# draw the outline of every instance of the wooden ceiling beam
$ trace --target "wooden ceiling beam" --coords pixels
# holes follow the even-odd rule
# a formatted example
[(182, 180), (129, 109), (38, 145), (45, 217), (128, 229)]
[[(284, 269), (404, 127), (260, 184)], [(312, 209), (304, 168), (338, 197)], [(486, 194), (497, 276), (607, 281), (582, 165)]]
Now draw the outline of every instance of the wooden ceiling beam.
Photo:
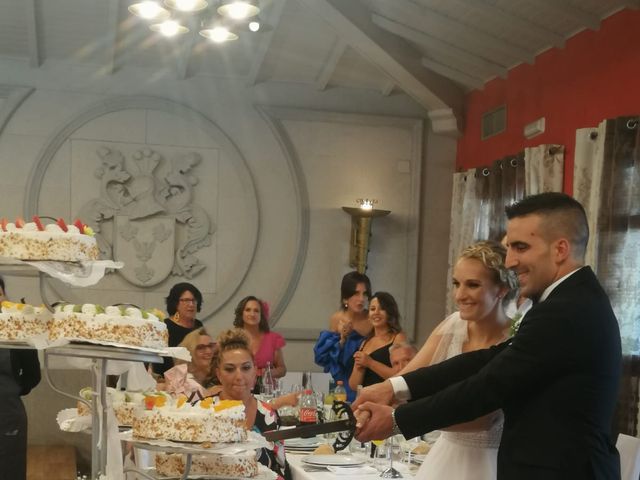
[(506, 78), (508, 72), (507, 68), (459, 47), (450, 44), (444, 41), (430, 35), (376, 14), (375, 13), (372, 17), (374, 23), (386, 30), (422, 46), (427, 50), (432, 51), (436, 51), (449, 58), (458, 70), (473, 72), (480, 69), (487, 77), (496, 76)]
[(534, 62), (535, 52), (531, 50), (514, 45), (497, 36), (492, 33), (465, 23), (443, 14), (433, 9), (422, 6), (406, 0), (395, 0), (391, 2), (377, 3), (379, 14), (434, 37), (442, 39), (437, 32), (455, 32), (456, 44), (460, 48), (464, 38), (472, 38), (475, 45), (480, 51), (492, 50), (501, 54), (501, 56), (508, 57), (503, 63), (511, 65), (525, 61), (530, 63)]
[(484, 84), (483, 80), (470, 74), (454, 69), (447, 65), (425, 57), (422, 60), (422, 64), (427, 68), (463, 85), (472, 89), (481, 89)]
[(564, 46), (566, 39), (564, 36), (545, 27), (498, 7), (493, 3), (487, 0), (458, 0), (475, 9), (489, 14), (495, 20), (504, 24), (507, 24), (520, 30), (526, 32), (543, 40), (556, 47), (560, 48)]
[(271, 45), (276, 30), (282, 16), (287, 0), (272, 0), (269, 9), (262, 19), (270, 29), (270, 30), (261, 34), (263, 37), (260, 41), (256, 52), (249, 72), (246, 79), (247, 86), (253, 86), (261, 81), (261, 71)]
[(383, 30), (373, 23), (370, 11), (357, 1), (331, 0), (299, 0), (303, 4), (334, 28), (338, 35), (350, 46), (379, 68), (400, 88), (428, 111), (447, 112), (450, 118), (439, 123), (445, 126), (439, 133), (459, 135), (462, 116), (464, 93), (462, 89), (445, 77), (425, 69), (421, 63), (421, 53), (403, 39)]
[(347, 48), (347, 44), (339, 37), (334, 44), (327, 60), (324, 64), (321, 72), (316, 81), (316, 88), (321, 91), (326, 89), (333, 74), (340, 60), (344, 54)]

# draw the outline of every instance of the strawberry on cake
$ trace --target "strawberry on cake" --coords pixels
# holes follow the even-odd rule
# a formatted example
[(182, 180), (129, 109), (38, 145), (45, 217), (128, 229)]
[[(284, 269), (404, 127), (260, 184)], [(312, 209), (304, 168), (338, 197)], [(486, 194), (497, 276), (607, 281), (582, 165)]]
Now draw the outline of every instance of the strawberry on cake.
[(23, 219), (19, 218), (13, 223), (4, 218), (0, 219), (0, 255), (26, 261), (66, 261), (73, 262), (94, 260), (98, 259), (99, 250), (91, 228), (77, 220), (71, 225), (67, 225), (61, 218), (55, 223), (44, 225), (38, 216), (34, 216), (32, 222), (25, 223)]

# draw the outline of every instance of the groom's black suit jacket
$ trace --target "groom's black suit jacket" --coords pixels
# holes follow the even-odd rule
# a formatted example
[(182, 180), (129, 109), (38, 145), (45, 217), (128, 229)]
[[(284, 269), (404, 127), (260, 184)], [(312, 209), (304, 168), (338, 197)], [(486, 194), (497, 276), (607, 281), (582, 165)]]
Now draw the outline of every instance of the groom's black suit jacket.
[(471, 420), (501, 408), (504, 412), (505, 422), (498, 455), (498, 480), (620, 479), (619, 455), (610, 438), (611, 422), (617, 396), (621, 365), (621, 350), (619, 328), (607, 296), (590, 268), (583, 267), (558, 285), (544, 301), (534, 305), (524, 318), (516, 335), (508, 341), (491, 348), (463, 354), (438, 364), (404, 375), (413, 400), (396, 408), (396, 420), (404, 436), (409, 438), (437, 429)]

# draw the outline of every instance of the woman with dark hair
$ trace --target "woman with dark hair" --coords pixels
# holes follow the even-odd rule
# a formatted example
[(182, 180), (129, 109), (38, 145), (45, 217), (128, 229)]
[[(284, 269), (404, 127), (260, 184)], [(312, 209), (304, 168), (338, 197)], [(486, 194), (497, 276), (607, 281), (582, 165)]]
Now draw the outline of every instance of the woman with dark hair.
[[(245, 329), (233, 329), (221, 333), (217, 339), (218, 353), (214, 359), (215, 371), (221, 385), (221, 390), (218, 395), (221, 400), (239, 400), (243, 402), (245, 407), (246, 427), (259, 433), (279, 429), (280, 425), (279, 417), (273, 407), (257, 398), (251, 393), (256, 381), (257, 370), (250, 338)], [(258, 461), (275, 472), (280, 480), (291, 480), (292, 476), (288, 462), (286, 461), (284, 445), (281, 441), (276, 441), (267, 448), (262, 448), (256, 451)]]
[[(195, 318), (197, 313), (201, 310), (203, 299), (202, 294), (197, 287), (190, 283), (185, 282), (176, 284), (172, 287), (166, 299), (166, 304), (168, 316), (164, 321), (167, 326), (168, 332), (168, 343), (169, 347), (177, 347), (187, 334), (203, 326), (202, 322)], [(154, 364), (153, 369), (155, 373), (161, 375), (173, 366), (173, 360), (168, 357), (164, 357), (164, 364)]]
[(260, 376), (269, 362), (271, 366), (271, 374), (273, 378), (283, 377), (287, 371), (282, 350), (286, 343), (284, 339), (280, 334), (270, 331), (268, 320), (269, 316), (268, 304), (254, 296), (247, 296), (240, 301), (235, 310), (234, 326), (242, 329), (249, 335), (251, 351), (254, 357), (258, 374)]
[(343, 381), (349, 402), (355, 400), (355, 391), (349, 388), (348, 381), (353, 368), (353, 356), (361, 344), (363, 339), (371, 332), (372, 326), (368, 316), (367, 305), (371, 292), (371, 283), (367, 276), (356, 271), (352, 271), (343, 276), (341, 284), (341, 308), (331, 316), (329, 329), (321, 332), (314, 348), (315, 363), (323, 367), (325, 372), (329, 372), (335, 381)]
[[(40, 367), (37, 351), (29, 349), (0, 349), (0, 401), (2, 405), (2, 415), (0, 415), (0, 463), (4, 467), (0, 478), (9, 478), (13, 480), (26, 480), (27, 426), (27, 416), (21, 397), (29, 393), (39, 382), (41, 378)], [(5, 301), (5, 287), (4, 280), (0, 276), (0, 301)]]
[(394, 371), (390, 359), (389, 348), (394, 344), (406, 341), (406, 336), (402, 331), (398, 306), (393, 296), (386, 292), (378, 292), (370, 299), (369, 318), (373, 326), (372, 332), (365, 338), (360, 348), (354, 355), (354, 367), (349, 380), (350, 389), (357, 390), (358, 385), (366, 386), (381, 382), (393, 375)]

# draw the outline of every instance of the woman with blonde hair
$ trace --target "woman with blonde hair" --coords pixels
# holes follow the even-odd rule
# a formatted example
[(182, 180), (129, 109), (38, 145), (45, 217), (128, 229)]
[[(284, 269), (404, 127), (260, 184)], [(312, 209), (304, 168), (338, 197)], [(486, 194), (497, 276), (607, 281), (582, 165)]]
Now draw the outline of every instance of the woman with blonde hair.
[[(490, 347), (504, 341), (509, 337), (510, 322), (504, 311), (503, 299), (515, 286), (514, 274), (505, 267), (506, 250), (500, 243), (484, 241), (476, 243), (464, 249), (454, 266), (453, 275), (453, 294), (458, 310), (438, 325), (416, 356), (399, 374), (400, 375), (418, 368), (434, 364), (463, 353)], [(497, 454), (503, 427), (503, 414), (500, 410), (469, 422), (450, 427), (443, 431), (424, 461), (417, 475), (416, 479), (453, 478), (460, 480), (494, 480), (497, 475)]]
[(186, 335), (179, 346), (184, 347), (188, 350), (191, 356), (191, 362), (176, 360), (176, 366), (168, 370), (164, 374), (166, 383), (162, 388), (172, 394), (183, 393), (188, 396), (197, 390), (202, 396), (215, 393), (219, 390), (215, 373), (214, 360), (217, 348), (212, 338), (203, 327), (202, 327)]

